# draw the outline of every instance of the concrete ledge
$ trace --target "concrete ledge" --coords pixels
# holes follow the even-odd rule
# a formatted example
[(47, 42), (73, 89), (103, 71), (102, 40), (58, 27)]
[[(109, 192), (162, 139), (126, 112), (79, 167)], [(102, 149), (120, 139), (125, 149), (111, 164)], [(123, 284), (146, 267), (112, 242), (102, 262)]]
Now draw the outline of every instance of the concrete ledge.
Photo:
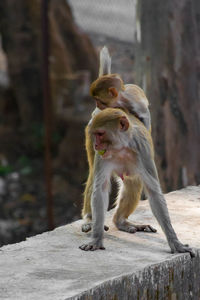
[(127, 233), (117, 231), (111, 222), (110, 212), (105, 223), (110, 226), (110, 230), (105, 234), (105, 243), (106, 251), (84, 252), (77, 248), (91, 237), (80, 231), (81, 220), (69, 225), (60, 227), (53, 231), (38, 235), (24, 242), (0, 248), (0, 299), (41, 300), (72, 299), (117, 300), (136, 299), (140, 300), (147, 299), (185, 299), (200, 299), (200, 210), (200, 187), (189, 187), (182, 190), (167, 194), (166, 197), (173, 225), (181, 241), (187, 243), (196, 248), (196, 257), (192, 260), (189, 254), (170, 254), (169, 248), (162, 232), (151, 213), (147, 201), (143, 201), (131, 218), (136, 223), (148, 223), (158, 228), (158, 233), (137, 233), (132, 235)]

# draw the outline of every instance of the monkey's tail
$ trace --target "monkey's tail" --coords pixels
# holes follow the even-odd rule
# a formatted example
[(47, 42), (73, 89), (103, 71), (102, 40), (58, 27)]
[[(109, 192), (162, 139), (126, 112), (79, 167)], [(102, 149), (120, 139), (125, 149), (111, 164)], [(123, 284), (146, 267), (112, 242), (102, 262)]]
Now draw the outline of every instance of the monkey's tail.
[(105, 45), (100, 52), (100, 62), (99, 73), (99, 77), (103, 75), (111, 74), (111, 58), (107, 47)]

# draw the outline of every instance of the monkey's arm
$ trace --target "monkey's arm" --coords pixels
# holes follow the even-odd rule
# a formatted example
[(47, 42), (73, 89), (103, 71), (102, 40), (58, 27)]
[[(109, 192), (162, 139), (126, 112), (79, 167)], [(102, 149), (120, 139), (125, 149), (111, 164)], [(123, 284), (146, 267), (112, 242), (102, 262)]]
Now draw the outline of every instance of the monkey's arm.
[(88, 126), (90, 126), (94, 117), (100, 112), (102, 111), (97, 107), (96, 107), (93, 112), (92, 111), (90, 122), (89, 120)]
[(105, 213), (108, 208), (109, 197), (110, 183), (110, 172), (108, 167), (100, 157), (98, 154), (95, 154), (94, 171), (94, 178), (92, 195), (91, 199), (92, 213), (92, 241), (79, 247), (81, 249), (87, 251), (89, 250), (92, 251), (99, 249), (105, 249), (103, 245), (104, 222), (105, 217)]
[(136, 150), (138, 158), (138, 171), (143, 181), (145, 186), (148, 193), (151, 208), (153, 213), (165, 234), (168, 242), (171, 249), (172, 253), (177, 252), (183, 253), (188, 251), (192, 257), (196, 256), (193, 251), (193, 250), (186, 245), (184, 245), (179, 241), (175, 232), (172, 226), (167, 206), (165, 199), (162, 193), (157, 173), (157, 170), (150, 150), (149, 143), (145, 138), (145, 136), (138, 138), (137, 134), (132, 140), (132, 148)]
[(135, 100), (135, 96), (125, 91), (123, 92), (121, 92), (121, 105), (128, 110), (128, 112), (136, 116), (145, 126), (149, 131), (151, 127), (151, 118), (147, 103), (141, 98), (138, 99), (140, 100)]

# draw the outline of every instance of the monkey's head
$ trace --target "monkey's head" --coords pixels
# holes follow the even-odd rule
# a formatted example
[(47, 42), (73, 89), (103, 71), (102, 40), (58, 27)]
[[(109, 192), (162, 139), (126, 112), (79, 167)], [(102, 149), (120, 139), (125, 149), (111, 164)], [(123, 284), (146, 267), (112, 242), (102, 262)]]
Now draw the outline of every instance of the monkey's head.
[(107, 108), (95, 116), (92, 121), (89, 131), (93, 141), (94, 150), (98, 152), (103, 158), (108, 158), (113, 153), (127, 146), (127, 142), (128, 140), (127, 136), (130, 122), (129, 123), (128, 117), (122, 110), (118, 109)]
[(96, 100), (96, 104), (98, 108), (102, 110), (108, 107), (117, 107), (117, 103), (118, 97), (119, 92), (124, 90), (124, 86), (123, 82), (121, 78), (118, 74), (111, 74), (107, 75), (104, 75), (100, 77), (91, 84), (90, 91), (91, 96)]

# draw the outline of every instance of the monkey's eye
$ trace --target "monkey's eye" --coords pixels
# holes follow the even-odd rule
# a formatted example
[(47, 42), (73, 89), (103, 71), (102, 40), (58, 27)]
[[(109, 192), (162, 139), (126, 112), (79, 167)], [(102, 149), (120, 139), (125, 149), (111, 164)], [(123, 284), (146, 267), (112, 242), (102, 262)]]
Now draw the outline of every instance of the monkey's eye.
[(104, 101), (99, 100), (100, 104), (105, 105), (106, 107), (107, 103), (103, 102)]
[(100, 98), (96, 96), (96, 97), (93, 98), (99, 103), (103, 105), (107, 105), (108, 104), (100, 99)]
[(94, 134), (100, 137), (102, 137), (105, 133), (105, 131), (103, 130), (99, 131), (94, 132)]
[(97, 102), (102, 105), (106, 106), (108, 104), (102, 101), (103, 100), (96, 99)]
[(102, 136), (105, 134), (103, 133), (99, 133), (101, 132), (97, 133), (97, 135)]
[(107, 104), (106, 103), (101, 101), (102, 100), (96, 100), (96, 106), (101, 110), (105, 109), (106, 107), (107, 109)]

